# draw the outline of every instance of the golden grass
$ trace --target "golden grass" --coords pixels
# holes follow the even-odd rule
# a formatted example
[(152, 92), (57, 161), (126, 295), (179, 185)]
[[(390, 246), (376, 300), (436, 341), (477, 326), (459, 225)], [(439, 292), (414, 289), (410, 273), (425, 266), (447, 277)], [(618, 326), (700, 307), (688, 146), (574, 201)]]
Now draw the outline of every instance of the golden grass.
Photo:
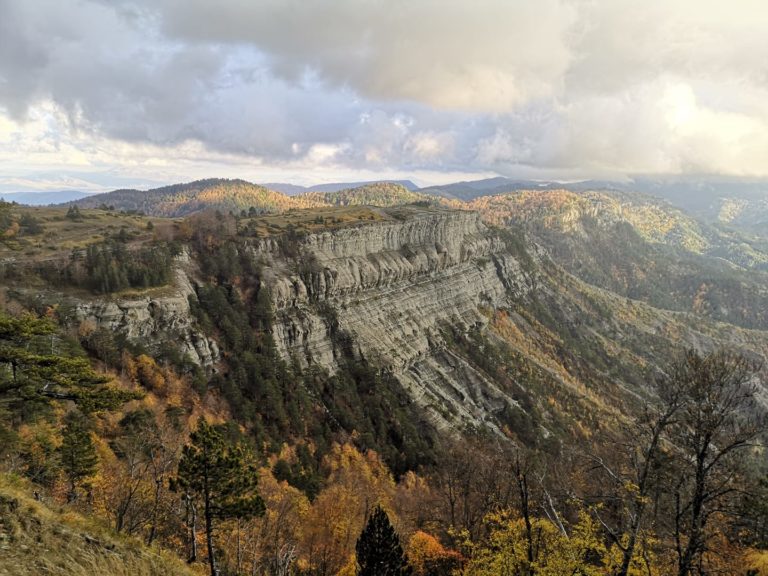
[(101, 241), (119, 232), (124, 227), (134, 243), (144, 243), (154, 238), (154, 232), (146, 229), (149, 221), (155, 228), (172, 226), (174, 220), (134, 215), (95, 209), (81, 209), (82, 220), (73, 220), (66, 218), (67, 207), (29, 207), (21, 206), (12, 208), (12, 213), (18, 217), (28, 213), (38, 220), (43, 229), (42, 233), (34, 235), (17, 235), (4, 238), (0, 245), (0, 258), (22, 257), (26, 260), (47, 260), (70, 254), (74, 248), (83, 248), (87, 245)]
[(32, 486), (12, 476), (0, 474), (0, 576), (65, 575), (79, 576), (108, 575), (121, 576), (136, 575), (159, 576), (171, 575), (190, 576), (202, 573), (200, 567), (190, 567), (168, 551), (145, 547), (136, 539), (116, 535), (105, 526), (97, 521), (62, 507), (49, 507), (31, 498)]

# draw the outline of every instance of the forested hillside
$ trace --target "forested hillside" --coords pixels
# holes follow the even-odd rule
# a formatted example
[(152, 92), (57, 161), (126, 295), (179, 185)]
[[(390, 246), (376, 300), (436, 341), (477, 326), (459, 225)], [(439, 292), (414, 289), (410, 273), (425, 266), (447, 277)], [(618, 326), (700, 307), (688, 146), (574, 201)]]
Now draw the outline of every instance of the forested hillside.
[[(353, 574), (381, 550), (419, 576), (522, 574), (763, 574), (768, 536), (768, 472), (764, 457), (768, 340), (763, 252), (757, 244), (747, 247), (663, 204), (617, 195), (544, 191), (515, 193), (444, 205), (391, 184), (305, 197), (302, 209), (246, 183), (210, 181), (165, 189), (149, 203), (36, 209), (4, 204), (0, 212), (2, 275), (0, 414), (0, 554), (23, 566), (12, 574), (36, 574), (56, 560), (33, 552), (40, 541), (73, 548), (60, 569), (75, 574), (73, 565), (108, 567), (115, 556), (138, 573), (183, 573), (169, 553), (202, 573), (328, 576)], [(232, 185), (243, 193), (228, 198)]]

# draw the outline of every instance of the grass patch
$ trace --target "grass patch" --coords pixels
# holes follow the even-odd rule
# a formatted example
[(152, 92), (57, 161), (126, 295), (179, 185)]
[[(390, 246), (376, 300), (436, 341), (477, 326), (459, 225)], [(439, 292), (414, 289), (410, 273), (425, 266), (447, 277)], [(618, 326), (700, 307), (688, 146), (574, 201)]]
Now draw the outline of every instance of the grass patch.
[(159, 576), (173, 575), (190, 576), (204, 573), (200, 566), (190, 567), (170, 552), (154, 547), (146, 547), (134, 538), (118, 536), (94, 519), (88, 518), (67, 507), (49, 506), (32, 498), (33, 486), (11, 475), (0, 474), (0, 572), (2, 576), (63, 575), (82, 576), (100, 574), (118, 576), (138, 575)]

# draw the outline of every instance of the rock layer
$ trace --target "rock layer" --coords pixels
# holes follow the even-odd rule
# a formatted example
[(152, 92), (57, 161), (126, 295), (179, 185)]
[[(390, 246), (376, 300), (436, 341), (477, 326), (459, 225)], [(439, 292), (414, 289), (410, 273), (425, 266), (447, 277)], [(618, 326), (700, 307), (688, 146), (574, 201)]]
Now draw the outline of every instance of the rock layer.
[(187, 355), (194, 363), (211, 370), (219, 359), (219, 350), (215, 341), (204, 334), (198, 329), (190, 309), (189, 296), (196, 298), (195, 293), (184, 264), (189, 262), (185, 254), (179, 259), (173, 290), (162, 290), (159, 294), (142, 295), (134, 298), (118, 298), (96, 299), (78, 302), (75, 306), (75, 315), (79, 321), (90, 322), (97, 327), (123, 334), (129, 340), (146, 344), (158, 344), (165, 340), (170, 340), (178, 348), (182, 355)]
[(445, 348), (442, 331), (450, 325), (454, 330), (486, 324), (481, 308), (501, 306), (511, 293), (521, 294), (531, 290), (531, 282), (518, 261), (509, 254), (501, 237), (486, 227), (476, 213), (400, 207), (392, 213), (402, 219), (310, 235), (300, 241), (298, 262), (291, 263), (281, 257), (278, 244), (268, 239), (252, 246), (253, 257), (262, 260), (265, 286), (270, 290), (276, 315), (273, 336), (284, 357), (298, 360), (301, 365), (317, 365), (332, 373), (338, 368), (334, 337), (338, 332), (348, 335), (357, 356), (372, 361), (381, 368), (392, 371), (435, 426), (455, 429), (483, 423), (495, 427), (488, 417), (504, 405), (503, 394), (469, 364)]

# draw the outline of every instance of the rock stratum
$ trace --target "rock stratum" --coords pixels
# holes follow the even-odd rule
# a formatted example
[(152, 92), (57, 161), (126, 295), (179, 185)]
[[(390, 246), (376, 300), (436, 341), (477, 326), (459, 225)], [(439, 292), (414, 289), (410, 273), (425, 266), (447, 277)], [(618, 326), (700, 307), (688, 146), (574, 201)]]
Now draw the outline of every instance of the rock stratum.
[[(692, 311), (661, 308), (580, 279), (577, 268), (559, 265), (557, 247), (524, 239), (523, 231), (532, 232), (516, 222), (504, 228), (486, 223), (480, 212), (421, 205), (377, 209), (376, 219), (331, 229), (317, 230), (287, 238), (279, 234), (259, 238), (237, 237), (230, 256), (248, 260), (262, 295), (268, 294), (271, 312), (270, 333), (280, 357), (300, 370), (315, 370), (330, 377), (353, 361), (393, 376), (406, 392), (408, 400), (435, 431), (453, 433), (482, 427), (500, 435), (521, 435), (523, 427), (539, 438), (591, 432), (596, 428), (618, 421), (652, 393), (652, 384), (662, 367), (686, 346), (708, 351), (726, 345), (758, 358), (768, 358), (768, 332), (728, 324)], [(209, 279), (202, 274), (196, 258), (187, 251), (177, 260), (175, 285), (156, 294), (84, 300), (75, 305), (79, 319), (145, 342), (171, 339), (196, 363), (214, 373), (225, 365), (217, 335), (200, 328), (189, 308)], [(578, 227), (580, 242), (588, 245), (591, 230)], [(242, 292), (247, 300), (256, 298), (255, 292)]]
[[(481, 312), (482, 307), (503, 307), (511, 293), (521, 297), (534, 288), (519, 261), (507, 252), (503, 240), (482, 223), (477, 213), (403, 208), (397, 212), (404, 219), (308, 236), (301, 245), (301, 272), (297, 273), (282, 260), (274, 242), (262, 242), (253, 247), (254, 257), (265, 259), (265, 284), (272, 295), (276, 317), (274, 337), (284, 357), (298, 358), (304, 365), (315, 364), (332, 373), (337, 369), (332, 330), (347, 334), (358, 357), (375, 362), (382, 369), (391, 371), (438, 428), (495, 423), (489, 417), (503, 402), (503, 392), (468, 362), (445, 347), (442, 332), (449, 326), (463, 331), (487, 326), (489, 318)], [(334, 327), (329, 326), (328, 309), (332, 309)]]

